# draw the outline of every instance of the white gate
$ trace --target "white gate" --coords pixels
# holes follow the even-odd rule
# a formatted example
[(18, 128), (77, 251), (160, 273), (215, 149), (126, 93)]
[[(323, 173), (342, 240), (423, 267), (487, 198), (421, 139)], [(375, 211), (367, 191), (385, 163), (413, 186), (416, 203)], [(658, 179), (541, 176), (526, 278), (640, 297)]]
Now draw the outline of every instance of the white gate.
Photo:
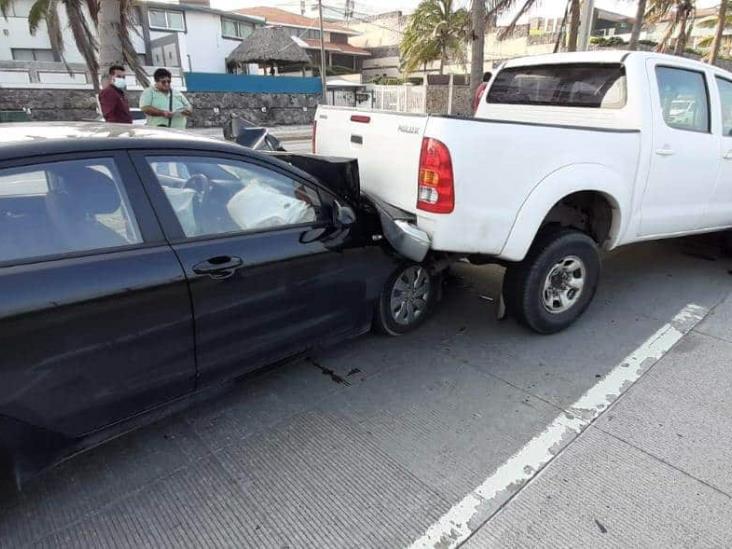
[(424, 86), (407, 86), (369, 85), (365, 88), (372, 96), (372, 108), (378, 110), (386, 110), (410, 113), (425, 113), (425, 99), (426, 95)]

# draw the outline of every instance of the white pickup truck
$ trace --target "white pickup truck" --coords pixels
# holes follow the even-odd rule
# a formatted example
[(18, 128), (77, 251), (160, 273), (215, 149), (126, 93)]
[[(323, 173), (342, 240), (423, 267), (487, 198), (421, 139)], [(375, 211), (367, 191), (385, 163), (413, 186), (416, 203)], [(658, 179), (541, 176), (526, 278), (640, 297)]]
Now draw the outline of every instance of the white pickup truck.
[(678, 57), (642, 52), (605, 51), (547, 55), (508, 61), (494, 75), (479, 100), (475, 118), (406, 114), (319, 106), (313, 145), (318, 154), (358, 158), (362, 189), (401, 217), (401, 225), (425, 241), (425, 250), (408, 250), (414, 260), (424, 260), (427, 249), (506, 265), (503, 292), (507, 311), (536, 332), (551, 333), (567, 327), (587, 308), (595, 292), (600, 272), (599, 250), (636, 242), (732, 228), (732, 74), (708, 65)]

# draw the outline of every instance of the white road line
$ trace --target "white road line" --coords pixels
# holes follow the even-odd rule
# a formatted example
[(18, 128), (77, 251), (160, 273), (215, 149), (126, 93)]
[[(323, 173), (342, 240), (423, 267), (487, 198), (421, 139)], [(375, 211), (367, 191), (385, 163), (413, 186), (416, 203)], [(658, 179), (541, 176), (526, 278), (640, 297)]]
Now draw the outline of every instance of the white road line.
[(563, 443), (575, 438), (675, 344), (705, 317), (708, 309), (689, 303), (667, 324), (662, 327), (650, 337), (576, 401), (567, 412), (557, 416), (549, 426), (504, 463), (469, 494), (456, 504), (411, 545), (411, 549), (435, 548), (444, 549), (456, 547), (470, 536), (481, 524), (471, 524), (475, 519), (479, 519), (479, 508), (488, 508), (491, 501), (503, 492), (524, 484), (536, 475), (538, 471), (553, 459)]

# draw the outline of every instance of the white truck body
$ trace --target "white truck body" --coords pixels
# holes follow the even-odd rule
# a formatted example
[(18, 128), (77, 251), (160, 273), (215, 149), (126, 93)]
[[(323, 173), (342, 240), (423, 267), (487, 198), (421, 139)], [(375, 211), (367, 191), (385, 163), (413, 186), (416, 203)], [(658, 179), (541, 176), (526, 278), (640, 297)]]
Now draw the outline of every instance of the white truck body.
[[(522, 261), (541, 227), (557, 212), (558, 204), (575, 196), (597, 196), (609, 206), (609, 218), (599, 223), (607, 228), (597, 230), (598, 244), (607, 249), (637, 241), (732, 228), (732, 76), (721, 69), (682, 58), (652, 53), (612, 51), (549, 55), (510, 61), (497, 71), (482, 96), (474, 119), (393, 113), (323, 106), (316, 113), (315, 153), (358, 158), (362, 190), (413, 216), (413, 223), (429, 237), (432, 250), (469, 254), (483, 254), (507, 261)], [(546, 104), (514, 104), (510, 101), (488, 102), (492, 90), (505, 71), (529, 91), (516, 102), (531, 102), (532, 87), (545, 76), (523, 76), (520, 71), (561, 67), (620, 67), (624, 75), (602, 92), (601, 102), (593, 107)], [(451, 212), (435, 213), (417, 207), (421, 148), (425, 138), (437, 139), (449, 149), (453, 173), (454, 205)], [(576, 82), (564, 94), (593, 98), (592, 83)], [(707, 105), (693, 93), (704, 85)], [(579, 224), (584, 210), (578, 207)]]

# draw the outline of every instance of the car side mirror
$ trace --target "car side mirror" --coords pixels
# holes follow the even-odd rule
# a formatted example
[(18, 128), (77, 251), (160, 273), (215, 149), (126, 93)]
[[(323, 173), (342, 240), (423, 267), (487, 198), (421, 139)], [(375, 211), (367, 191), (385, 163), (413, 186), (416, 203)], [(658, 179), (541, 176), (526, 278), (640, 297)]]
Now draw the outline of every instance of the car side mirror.
[(336, 200), (333, 205), (333, 211), (334, 223), (340, 228), (346, 228), (352, 226), (356, 221), (356, 214), (352, 207), (342, 204)]

